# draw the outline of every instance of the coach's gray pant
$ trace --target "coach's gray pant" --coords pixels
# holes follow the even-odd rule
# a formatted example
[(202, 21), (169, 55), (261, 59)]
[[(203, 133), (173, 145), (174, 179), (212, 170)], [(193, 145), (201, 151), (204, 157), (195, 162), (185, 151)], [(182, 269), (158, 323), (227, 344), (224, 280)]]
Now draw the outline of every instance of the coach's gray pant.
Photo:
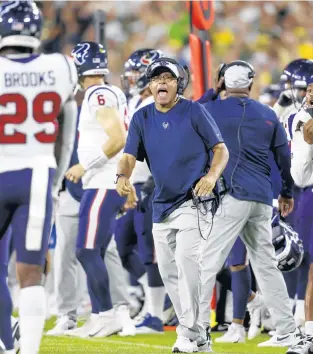
[(210, 301), (212, 296), (216, 275), (222, 267), (238, 235), (242, 235), (241, 237), (247, 248), (249, 258), (260, 289), (264, 297), (264, 301), (266, 306), (270, 312), (276, 329), (279, 334), (287, 334), (295, 331), (295, 323), (289, 305), (289, 299), (285, 282), (282, 273), (277, 267), (274, 248), (272, 244), (272, 230), (271, 225), (272, 207), (262, 203), (238, 200), (227, 194), (223, 199), (222, 203), (213, 220), (212, 230), (208, 237), (203, 251), (201, 279), (202, 284), (199, 321), (202, 326), (207, 327), (210, 325)]
[[(153, 232), (156, 254), (159, 270), (165, 286), (166, 290), (170, 297), (179, 321), (179, 325), (177, 328), (177, 334), (195, 340), (199, 337), (199, 327), (197, 322), (199, 313), (200, 279), (200, 271), (199, 267), (201, 236), (198, 227), (198, 220), (197, 211), (191, 207), (193, 201), (188, 201), (169, 215), (169, 217), (162, 222), (153, 224)], [(211, 225), (200, 215), (200, 221), (201, 229), (207, 228)]]
[[(56, 214), (56, 226), (57, 242), (55, 252), (55, 288), (59, 315), (64, 315), (76, 311), (86, 287), (86, 279), (85, 272), (81, 269), (76, 257), (76, 241), (78, 233), (79, 213), (79, 209), (80, 203), (73, 198), (68, 191), (61, 193)], [(127, 285), (124, 272), (116, 246), (115, 240), (112, 238), (105, 255), (105, 261), (109, 276), (112, 301), (115, 306), (123, 304), (129, 304), (128, 292), (126, 291)], [(79, 277), (77, 271), (81, 274)]]

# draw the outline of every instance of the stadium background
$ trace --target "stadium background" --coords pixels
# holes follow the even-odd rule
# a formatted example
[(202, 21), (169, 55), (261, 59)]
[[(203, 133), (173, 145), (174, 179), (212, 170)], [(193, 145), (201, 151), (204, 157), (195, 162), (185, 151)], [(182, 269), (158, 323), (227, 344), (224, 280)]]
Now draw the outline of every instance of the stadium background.
[[(124, 63), (129, 55), (135, 50), (145, 47), (161, 49), (165, 55), (176, 58), (180, 63), (190, 65), (191, 58), (188, 40), (189, 32), (189, 14), (186, 8), (186, 1), (36, 1), (43, 13), (45, 20), (43, 35), (43, 51), (47, 53), (60, 52), (69, 55), (73, 47), (79, 42), (85, 40), (95, 40), (95, 32), (93, 24), (94, 13), (101, 8), (106, 14), (106, 42), (108, 53), (110, 73), (109, 80), (112, 84), (119, 85)], [(221, 62), (241, 59), (251, 62), (257, 71), (253, 92), (255, 99), (264, 87), (269, 84), (278, 82), (283, 68), (290, 61), (299, 57), (313, 59), (313, 47), (311, 40), (313, 33), (312, 19), (313, 15), (313, 2), (305, 1), (226, 1), (214, 0), (215, 21), (209, 32), (212, 53), (212, 69), (214, 70)], [(168, 353), (175, 336), (174, 332), (167, 332), (162, 339), (151, 336), (139, 336), (123, 340), (117, 336), (107, 339), (93, 341), (77, 339), (44, 337), (40, 353), (77, 353), (81, 352), (96, 353), (102, 352), (113, 353)], [(284, 353), (286, 349), (265, 349), (256, 347), (256, 343), (267, 339), (263, 336), (245, 345), (214, 346), (218, 353)], [(52, 328), (55, 318), (51, 318), (46, 324), (46, 329)], [(192, 87), (188, 88), (186, 96), (192, 97)]]
[[(184, 64), (190, 65), (190, 53), (188, 41), (189, 29), (189, 17), (185, 1), (61, 1), (37, 1), (45, 18), (45, 23), (43, 35), (43, 47), (45, 52), (61, 52), (69, 54), (74, 45), (81, 40), (95, 40), (95, 35), (92, 20), (94, 12), (99, 9), (104, 10), (106, 14), (106, 40), (111, 74), (109, 79), (112, 84), (121, 84), (119, 79), (126, 58), (135, 50), (145, 47), (160, 48), (166, 55), (174, 57)], [(258, 95), (261, 89), (269, 83), (276, 83), (279, 79), (283, 67), (290, 61), (299, 57), (313, 59), (313, 46), (311, 40), (313, 33), (312, 21), (313, 15), (313, 3), (308, 1), (227, 1), (215, 0), (213, 4), (215, 11), (215, 21), (209, 32), (210, 40), (212, 47), (212, 69), (216, 68), (220, 62), (241, 59), (251, 62), (254, 66), (258, 74), (255, 80), (254, 96)], [(187, 95), (192, 94), (189, 88)]]

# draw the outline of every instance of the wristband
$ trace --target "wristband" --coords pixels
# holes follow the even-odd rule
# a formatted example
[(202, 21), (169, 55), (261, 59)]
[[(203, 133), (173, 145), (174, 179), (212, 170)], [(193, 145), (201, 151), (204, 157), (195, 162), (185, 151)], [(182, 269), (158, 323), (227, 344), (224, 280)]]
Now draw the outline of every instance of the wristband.
[(113, 183), (117, 184), (119, 178), (122, 177), (126, 177), (126, 175), (124, 174), (116, 174), (116, 181)]
[(81, 164), (85, 171), (87, 171), (93, 168), (102, 167), (109, 159), (104, 153), (103, 151), (101, 155), (100, 153), (97, 157), (90, 157), (89, 159), (87, 158), (88, 161), (83, 163), (80, 161), (80, 165)]

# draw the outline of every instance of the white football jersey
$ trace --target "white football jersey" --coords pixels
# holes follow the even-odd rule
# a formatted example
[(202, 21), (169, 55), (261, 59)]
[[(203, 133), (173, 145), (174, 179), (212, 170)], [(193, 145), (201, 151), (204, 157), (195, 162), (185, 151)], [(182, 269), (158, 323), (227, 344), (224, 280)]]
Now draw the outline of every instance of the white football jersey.
[[(106, 84), (91, 86), (86, 90), (80, 113), (79, 124), (78, 157), (80, 162), (84, 165), (88, 164), (88, 159), (95, 151), (99, 151), (108, 139), (108, 137), (103, 128), (96, 118), (96, 113), (99, 108), (108, 107), (116, 107), (120, 114), (120, 119), (125, 125), (125, 129), (128, 119), (128, 109), (125, 95), (121, 89), (115, 86)], [(122, 150), (116, 155), (110, 159), (101, 167), (96, 167), (91, 169), (86, 172), (82, 179), (83, 189), (97, 189), (101, 188), (108, 189), (116, 189), (115, 183), (118, 163), (121, 160)]]
[[(133, 184), (146, 182), (151, 175), (151, 173), (146, 162), (136, 161), (136, 164), (134, 170), (132, 174), (131, 181)], [(148, 97), (142, 101), (133, 113), (134, 114), (135, 112), (145, 106), (150, 104), (154, 102), (154, 100), (153, 96)], [(133, 115), (130, 117), (132, 118)]]
[(141, 103), (142, 103), (141, 96), (139, 95), (135, 95), (129, 100), (128, 105), (129, 118), (131, 118), (138, 108)]
[(293, 137), (291, 145), (291, 173), (296, 185), (303, 188), (308, 186), (313, 185), (313, 145), (309, 145), (304, 141), (303, 130), (303, 126), (308, 120), (312, 119), (309, 113), (302, 109), (295, 115), (292, 126), (292, 131)]
[(24, 169), (39, 166), (56, 167), (54, 152), (55, 141), (58, 133), (58, 124), (57, 119), (65, 103), (71, 96), (77, 83), (77, 75), (75, 66), (71, 59), (59, 53), (47, 55), (43, 54), (29, 55), (12, 55), (0, 58), (0, 172)]
[(274, 106), (273, 105), (273, 109), (277, 115), (284, 128), (286, 132), (288, 141), (292, 140), (291, 139), (288, 127), (288, 120), (291, 115), (297, 113), (301, 107), (301, 104), (299, 103), (289, 105), (291, 106), (283, 107), (281, 106), (276, 102)]

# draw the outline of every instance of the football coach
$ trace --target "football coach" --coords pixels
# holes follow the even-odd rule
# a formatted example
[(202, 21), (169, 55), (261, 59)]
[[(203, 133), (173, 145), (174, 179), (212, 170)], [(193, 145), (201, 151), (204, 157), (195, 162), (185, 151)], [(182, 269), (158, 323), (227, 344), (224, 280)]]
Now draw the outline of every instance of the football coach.
[(201, 236), (210, 230), (211, 218), (199, 212), (199, 204), (203, 198), (209, 199), (217, 193), (223, 193), (223, 188), (215, 188), (227, 163), (229, 155), (219, 130), (212, 117), (201, 104), (185, 99), (182, 95), (188, 83), (188, 69), (178, 64), (175, 60), (163, 57), (152, 63), (147, 69), (146, 74), (150, 81), (149, 86), (154, 98), (155, 102), (137, 111), (134, 115), (130, 124), (127, 141), (117, 172), (117, 190), (120, 195), (125, 196), (131, 193), (130, 177), (137, 160), (142, 161), (146, 159), (155, 182), (155, 188), (153, 202), (153, 234), (159, 270), (179, 320), (177, 331), (177, 340), (173, 347), (173, 352), (191, 352), (201, 350), (208, 344), (199, 337), (199, 328), (197, 323), (199, 311), (200, 271), (199, 267)]

